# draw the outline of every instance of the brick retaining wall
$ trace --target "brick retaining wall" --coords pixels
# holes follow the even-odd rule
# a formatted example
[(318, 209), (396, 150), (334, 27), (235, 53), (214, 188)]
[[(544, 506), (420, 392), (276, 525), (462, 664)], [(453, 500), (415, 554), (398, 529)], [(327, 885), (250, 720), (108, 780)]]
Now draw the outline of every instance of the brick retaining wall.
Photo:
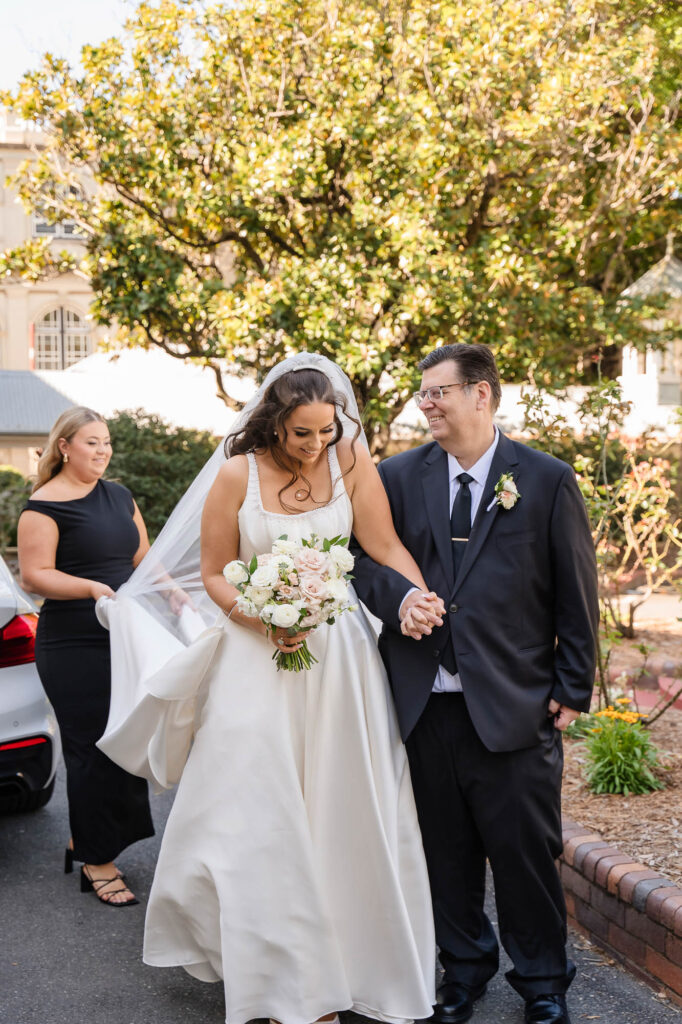
[(625, 964), (639, 977), (658, 989), (662, 988), (671, 999), (682, 1006), (682, 888), (606, 843), (598, 833), (590, 831), (570, 820), (563, 819), (564, 850), (560, 860), (560, 871), (565, 893), (570, 925)]

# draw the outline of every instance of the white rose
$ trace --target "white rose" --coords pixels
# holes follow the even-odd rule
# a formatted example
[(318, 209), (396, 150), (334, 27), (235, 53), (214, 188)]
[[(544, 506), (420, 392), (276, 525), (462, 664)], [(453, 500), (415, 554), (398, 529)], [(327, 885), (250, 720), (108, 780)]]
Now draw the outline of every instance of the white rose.
[(345, 581), (341, 578), (327, 580), (327, 588), (328, 598), (339, 603), (346, 601), (348, 598), (348, 587)]
[(243, 562), (235, 560), (227, 564), (223, 570), (223, 575), (228, 583), (235, 586), (248, 580), (249, 576), (248, 571)]
[(236, 604), (237, 610), (248, 617), (258, 617), (258, 610), (253, 602), (247, 597), (241, 594), (237, 599)]
[(354, 565), (354, 557), (345, 546), (337, 545), (333, 545), (328, 553), (332, 562), (341, 573), (345, 573), (350, 572)]
[(292, 558), (285, 554), (278, 554), (273, 557), (272, 565), (276, 567), (280, 575), (289, 575), (294, 569), (294, 562)]
[(509, 488), (505, 487), (506, 488), (499, 493), (499, 502), (504, 509), (507, 510), (512, 509), (518, 499), (518, 492), (513, 491)]
[(251, 576), (251, 585), (258, 588), (273, 588), (279, 577), (277, 566), (273, 563), (268, 564), (257, 567)]
[(257, 609), (261, 609), (272, 597), (272, 589), (268, 587), (259, 587), (251, 585), (244, 592), (246, 597), (255, 605)]
[(274, 606), (271, 617), (271, 621), (273, 625), (283, 628), (288, 628), (294, 626), (298, 622), (300, 614), (299, 610), (290, 604), (282, 604)]
[(278, 554), (283, 554), (289, 556), (293, 556), (297, 550), (299, 546), (295, 541), (284, 538), (280, 538), (273, 543), (272, 548), (273, 553)]
[(259, 618), (265, 623), (270, 622), (277, 605), (273, 603), (268, 603), (263, 606), (260, 612)]

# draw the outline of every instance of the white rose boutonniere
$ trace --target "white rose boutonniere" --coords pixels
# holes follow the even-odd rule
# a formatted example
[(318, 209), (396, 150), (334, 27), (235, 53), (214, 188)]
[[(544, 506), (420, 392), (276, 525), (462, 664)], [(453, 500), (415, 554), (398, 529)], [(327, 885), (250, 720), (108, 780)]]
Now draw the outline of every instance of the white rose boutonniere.
[(502, 474), (495, 486), (496, 503), (506, 510), (512, 509), (521, 497), (521, 495), (511, 474)]

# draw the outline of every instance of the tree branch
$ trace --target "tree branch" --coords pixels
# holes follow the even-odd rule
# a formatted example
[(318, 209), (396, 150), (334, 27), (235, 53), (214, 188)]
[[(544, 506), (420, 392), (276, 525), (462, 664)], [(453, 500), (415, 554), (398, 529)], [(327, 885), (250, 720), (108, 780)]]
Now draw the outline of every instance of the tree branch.
[(494, 161), (490, 159), (484, 182), (483, 191), (478, 208), (466, 230), (465, 239), (467, 247), (472, 247), (478, 240), (483, 228), (486, 215), (491, 202), (497, 190), (498, 184), (498, 177), (497, 168)]

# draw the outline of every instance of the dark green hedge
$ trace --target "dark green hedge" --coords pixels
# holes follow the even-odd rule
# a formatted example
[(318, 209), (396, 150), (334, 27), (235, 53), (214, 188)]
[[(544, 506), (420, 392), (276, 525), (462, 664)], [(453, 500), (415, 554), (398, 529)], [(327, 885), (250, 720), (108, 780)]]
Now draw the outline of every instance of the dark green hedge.
[(209, 433), (173, 427), (158, 417), (137, 409), (122, 412), (108, 419), (113, 449), (113, 453), (106, 476), (123, 484), (130, 489), (142, 513), (151, 539), (157, 536), (172, 510), (219, 443), (219, 439)]

